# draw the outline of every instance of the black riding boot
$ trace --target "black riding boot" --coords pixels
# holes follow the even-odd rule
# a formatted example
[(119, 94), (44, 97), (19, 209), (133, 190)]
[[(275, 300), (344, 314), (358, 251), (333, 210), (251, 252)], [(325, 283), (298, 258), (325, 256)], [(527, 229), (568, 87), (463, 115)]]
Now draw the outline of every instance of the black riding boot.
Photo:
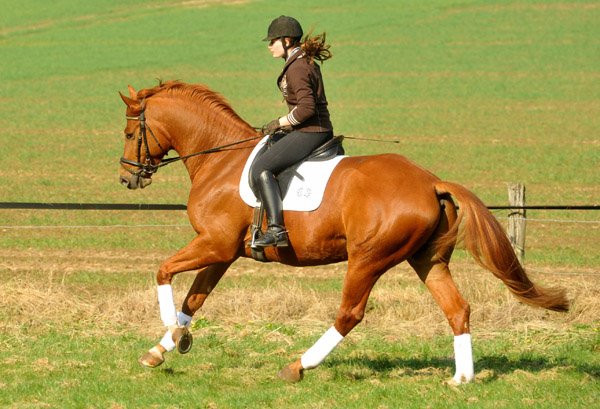
[(259, 175), (258, 182), (258, 189), (260, 193), (262, 202), (266, 212), (268, 224), (267, 232), (261, 237), (254, 241), (254, 247), (269, 247), (271, 246), (284, 247), (288, 246), (288, 241), (287, 232), (283, 224), (283, 209), (281, 193), (278, 182), (274, 177), (272, 172), (265, 170)]

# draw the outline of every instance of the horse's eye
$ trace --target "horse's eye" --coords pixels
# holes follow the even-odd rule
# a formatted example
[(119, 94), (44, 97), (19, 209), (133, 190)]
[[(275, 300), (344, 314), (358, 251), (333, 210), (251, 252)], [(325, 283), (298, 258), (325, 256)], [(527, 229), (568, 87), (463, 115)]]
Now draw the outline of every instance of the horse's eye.
[(130, 140), (134, 138), (134, 134), (132, 133), (126, 133), (125, 135), (128, 140)]

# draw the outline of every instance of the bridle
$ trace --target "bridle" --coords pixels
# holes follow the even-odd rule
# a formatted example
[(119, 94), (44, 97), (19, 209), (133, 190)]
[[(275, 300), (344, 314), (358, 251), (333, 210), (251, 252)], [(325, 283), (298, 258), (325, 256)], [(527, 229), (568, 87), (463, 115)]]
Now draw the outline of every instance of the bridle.
[[(134, 176), (149, 175), (156, 173), (159, 167), (161, 167), (162, 163), (157, 165), (152, 164), (152, 160), (150, 153), (146, 130), (147, 128), (156, 142), (160, 149), (164, 151), (158, 140), (150, 128), (146, 123), (145, 112), (145, 107), (142, 99), (141, 104), (142, 110), (138, 116), (126, 116), (126, 120), (136, 120), (140, 121), (140, 130), (138, 135), (137, 154), (137, 161), (130, 160), (123, 157), (121, 157), (120, 162), (123, 168)], [(141, 163), (141, 157), (142, 145), (145, 149), (145, 162)], [(136, 167), (138, 170), (133, 170), (123, 165), (128, 165)]]
[[(129, 120), (136, 120), (140, 121), (140, 128), (138, 136), (137, 151), (137, 161), (130, 160), (123, 157), (120, 158), (121, 165), (126, 171), (135, 176), (149, 177), (158, 171), (158, 169), (171, 163), (199, 155), (218, 152), (226, 150), (226, 148), (264, 137), (264, 135), (259, 135), (251, 138), (212, 148), (194, 153), (189, 155), (166, 159), (157, 164), (153, 164), (148, 142), (147, 133), (147, 129), (159, 148), (166, 154), (166, 150), (161, 146), (158, 140), (149, 126), (146, 122), (144, 100), (142, 99), (140, 105), (142, 106), (142, 110), (138, 116), (125, 116)], [(141, 162), (141, 158), (142, 146), (145, 150), (145, 162)], [(133, 170), (124, 165), (128, 165), (137, 168), (137, 170)]]

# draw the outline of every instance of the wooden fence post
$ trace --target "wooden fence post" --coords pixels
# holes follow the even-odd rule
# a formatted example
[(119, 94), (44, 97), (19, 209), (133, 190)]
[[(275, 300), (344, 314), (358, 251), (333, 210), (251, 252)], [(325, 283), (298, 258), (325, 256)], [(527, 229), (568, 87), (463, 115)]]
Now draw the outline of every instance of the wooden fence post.
[(508, 185), (509, 205), (517, 207), (517, 208), (509, 210), (508, 225), (507, 234), (519, 261), (522, 266), (524, 262), (525, 250), (526, 215), (526, 210), (522, 208), (525, 206), (525, 185), (518, 183), (509, 183)]

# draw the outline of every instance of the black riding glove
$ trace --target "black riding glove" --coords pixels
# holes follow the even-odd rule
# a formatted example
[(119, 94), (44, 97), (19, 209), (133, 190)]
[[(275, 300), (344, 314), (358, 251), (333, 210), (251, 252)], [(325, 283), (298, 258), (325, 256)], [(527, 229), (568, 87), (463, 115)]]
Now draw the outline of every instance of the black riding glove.
[(271, 135), (278, 131), (281, 127), (278, 119), (271, 121), (267, 124), (262, 126), (261, 131), (263, 135)]

